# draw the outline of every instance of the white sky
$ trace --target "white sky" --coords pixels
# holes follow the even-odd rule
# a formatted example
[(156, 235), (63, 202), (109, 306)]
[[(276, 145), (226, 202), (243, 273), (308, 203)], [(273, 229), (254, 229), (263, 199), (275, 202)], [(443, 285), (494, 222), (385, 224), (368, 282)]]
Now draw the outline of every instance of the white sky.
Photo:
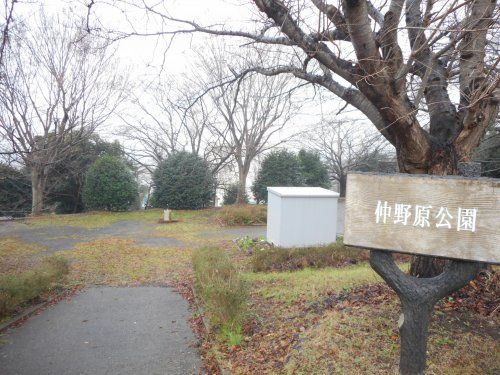
[[(115, 45), (116, 53), (122, 67), (130, 72), (130, 79), (138, 86), (158, 82), (160, 76), (180, 77), (189, 72), (197, 53), (199, 53), (208, 37), (203, 34), (196, 33), (176, 36), (167, 51), (168, 39), (154, 36), (138, 36), (125, 38)], [(258, 24), (251, 21), (262, 17), (254, 4), (248, 1), (228, 0), (164, 0), (161, 10), (176, 18), (194, 21), (204, 26), (217, 25), (221, 28), (240, 30), (257, 31)], [(147, 12), (134, 6), (140, 4), (143, 0), (96, 0), (91, 14), (90, 23), (92, 27), (101, 26), (106, 29), (127, 32), (135, 31), (145, 33), (162, 30), (162, 26), (156, 17), (151, 17)], [(316, 97), (314, 103), (307, 104), (278, 137), (287, 137), (291, 134), (318, 124), (323, 115), (336, 112), (343, 106), (343, 102), (339, 101), (330, 92), (320, 89), (321, 101)], [(65, 12), (70, 17), (86, 17), (88, 0), (43, 0), (37, 1), (26, 0), (16, 5), (16, 13), (24, 18), (28, 19), (38, 12), (38, 7), (43, 6), (48, 14)], [(110, 140), (117, 138), (116, 134), (122, 123), (116, 116), (110, 125), (100, 131), (101, 135)], [(342, 113), (342, 118), (364, 119), (363, 115), (350, 107)], [(303, 89), (299, 95), (305, 98), (312, 96), (312, 89)], [(142, 98), (147, 97), (151, 92), (136, 90), (135, 95)], [(242, 40), (228, 37), (227, 41), (237, 46)], [(367, 121), (362, 121), (368, 129), (374, 127)], [(175, 25), (171, 29), (178, 29), (180, 25)], [(128, 106), (125, 110), (135, 110)], [(148, 4), (154, 2), (147, 0)]]

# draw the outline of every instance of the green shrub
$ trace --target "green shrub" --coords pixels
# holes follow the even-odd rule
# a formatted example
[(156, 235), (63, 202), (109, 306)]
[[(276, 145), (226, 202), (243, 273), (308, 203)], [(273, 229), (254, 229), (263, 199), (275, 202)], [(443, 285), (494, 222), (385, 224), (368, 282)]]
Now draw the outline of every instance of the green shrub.
[[(239, 185), (237, 184), (232, 184), (225, 190), (223, 200), (223, 205), (231, 205), (236, 204)], [(245, 193), (244, 199), (245, 203), (248, 203), (248, 197)]]
[(308, 151), (301, 149), (298, 154), (298, 157), (301, 169), (301, 173), (303, 180), (305, 186), (320, 187), (327, 188), (327, 189), (331, 187), (331, 185), (328, 174), (328, 170), (325, 164), (321, 161), (320, 157), (316, 152)]
[(207, 162), (195, 154), (184, 152), (179, 152), (169, 157), (157, 167), (153, 175), (154, 191), (152, 197), (152, 203), (155, 207), (175, 209), (198, 209), (206, 207), (210, 205), (214, 196), (214, 179), (210, 167)]
[(103, 155), (91, 166), (87, 172), (83, 191), (83, 199), (86, 209), (94, 210), (123, 211), (128, 209), (136, 202), (138, 195), (138, 185), (128, 166), (118, 157), (107, 155)]
[(64, 276), (68, 274), (68, 265), (65, 259), (58, 257), (50, 257), (45, 259), (39, 267), (21, 274), (13, 275), (4, 275), (0, 276), (0, 318), (7, 316), (26, 304), (34, 301), (44, 293), (50, 290), (56, 282), (60, 281)]
[(272, 186), (303, 186), (304, 184), (303, 178), (301, 172), (301, 168), (298, 157), (293, 153), (285, 150), (273, 151), (265, 157), (257, 174), (256, 178), (252, 187), (252, 191), (257, 202), (267, 202), (267, 187)]
[(85, 175), (94, 162), (101, 156), (105, 154), (115, 156), (124, 161), (125, 153), (119, 141), (109, 142), (102, 140), (96, 133), (83, 138), (75, 145), (73, 140), (67, 140), (68, 143), (60, 146), (71, 148), (71, 154), (55, 163), (50, 170), (48, 177), (47, 184), (50, 188), (47, 193), (46, 202), (49, 206), (55, 205), (57, 213), (73, 213), (82, 212), (85, 207), (83, 200), (83, 191), (85, 180)]
[(195, 252), (192, 259), (194, 272), (195, 288), (199, 297), (203, 303), (205, 312), (210, 322), (211, 326), (227, 344), (233, 346), (239, 344), (243, 338), (242, 331), (242, 327), (248, 315), (247, 308), (248, 292), (247, 287), (226, 253), (222, 250), (217, 248), (204, 248)]
[(252, 252), (251, 263), (254, 272), (275, 271), (288, 271), (306, 268), (320, 268), (332, 266), (336, 267), (348, 264), (352, 264), (362, 260), (368, 260), (367, 252), (356, 248), (346, 247), (340, 242), (328, 246), (320, 247), (298, 248), (284, 248), (272, 247), (259, 249), (258, 247)]
[(265, 224), (267, 221), (267, 206), (263, 205), (232, 205), (222, 207), (217, 213), (217, 219), (224, 225), (232, 226), (241, 225), (248, 225)]
[(9, 166), (0, 163), (0, 216), (22, 216), (26, 213), (31, 211), (31, 183), (29, 177), (23, 172)]

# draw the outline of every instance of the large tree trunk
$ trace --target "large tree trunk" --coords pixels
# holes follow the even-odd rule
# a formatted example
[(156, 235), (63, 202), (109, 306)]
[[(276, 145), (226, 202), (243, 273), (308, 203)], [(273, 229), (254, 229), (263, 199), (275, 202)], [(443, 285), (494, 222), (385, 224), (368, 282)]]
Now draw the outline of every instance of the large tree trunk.
[(347, 175), (343, 174), (342, 173), (339, 177), (339, 193), (340, 197), (345, 197), (346, 193)]
[[(426, 161), (427, 166), (427, 173), (433, 175), (456, 175), (458, 172), (458, 166), (456, 152), (450, 147), (433, 150), (431, 154), (431, 160)], [(447, 260), (434, 257), (426, 256), (414, 256), (410, 266), (410, 275), (422, 278), (429, 278), (434, 277), (442, 273)]]
[(45, 177), (41, 171), (37, 170), (37, 168), (32, 168), (31, 173), (32, 195), (32, 215), (37, 216), (41, 214), (43, 210), (44, 201), (45, 183)]
[(237, 169), (239, 169), (239, 178), (237, 196), (236, 200), (236, 204), (245, 204), (246, 202), (246, 184), (248, 172), (244, 167), (241, 166)]
[(436, 276), (442, 273), (447, 260), (443, 259), (429, 256), (414, 256), (412, 259), (409, 272), (412, 276), (424, 278), (428, 278)]

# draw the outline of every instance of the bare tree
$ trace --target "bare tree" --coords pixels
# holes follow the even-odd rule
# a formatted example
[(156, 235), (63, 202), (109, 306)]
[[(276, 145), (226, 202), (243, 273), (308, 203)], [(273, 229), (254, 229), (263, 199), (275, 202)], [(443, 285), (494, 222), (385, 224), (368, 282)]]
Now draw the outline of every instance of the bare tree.
[(353, 121), (346, 122), (341, 120), (337, 121), (329, 121), (319, 126), (308, 132), (308, 147), (317, 151), (328, 167), (330, 178), (338, 183), (340, 196), (345, 196), (347, 176), (347, 172), (355, 170), (377, 170), (379, 161), (388, 160), (387, 144), (378, 132), (369, 131), (366, 129), (362, 129), (363, 125), (360, 126), (359, 122)]
[(12, 37), (5, 51), (0, 92), (0, 133), (8, 142), (12, 153), (18, 154), (31, 174), (32, 192), (32, 213), (36, 215), (42, 212), (46, 190), (47, 179), (54, 165), (63, 160), (72, 152), (72, 146), (85, 138), (108, 119), (122, 98), (121, 86), (123, 79), (117, 74), (112, 56), (107, 50), (105, 45), (98, 44), (89, 36), (84, 34), (78, 24), (71, 24), (58, 18), (46, 17), (41, 10), (35, 21), (30, 19), (30, 29), (20, 27), (15, 40)]
[[(238, 61), (238, 57), (233, 55), (233, 62), (228, 62), (230, 55), (226, 46), (214, 44), (206, 55), (201, 58), (205, 74), (211, 79), (207, 84), (209, 93), (222, 119), (221, 123), (217, 122), (210, 127), (216, 138), (222, 141), (230, 151), (238, 172), (238, 186), (237, 203), (244, 203), (246, 194), (246, 183), (252, 162), (257, 156), (282, 143), (286, 140), (283, 136), (277, 137), (296, 112), (297, 106), (293, 103), (291, 95), (292, 87), (286, 77), (280, 76), (267, 77), (257, 74), (250, 74), (234, 79), (234, 73), (237, 69), (241, 71), (248, 61)], [(252, 51), (253, 55), (247, 56), (251, 64), (258, 60), (263, 58), (262, 52)]]
[(3, 0), (3, 12), (2, 16), (3, 16), (1, 31), (0, 42), (0, 65), (3, 65), (4, 52), (6, 48), (8, 42), (10, 38), (10, 32), (11, 26), (13, 22), (14, 16), (14, 10), (17, 0)]
[(119, 129), (117, 135), (121, 135), (127, 139), (129, 153), (142, 165), (151, 173), (160, 162), (175, 152), (183, 150), (186, 145), (186, 141), (183, 137), (183, 131), (182, 114), (177, 105), (174, 99), (170, 97), (170, 87), (160, 83), (157, 87), (147, 89), (152, 95), (146, 99), (135, 97), (132, 101), (133, 114), (122, 115), (120, 116), (125, 125)]
[(147, 91), (152, 94), (149, 100), (136, 98), (133, 101), (134, 114), (120, 116), (126, 125), (120, 129), (120, 134), (128, 140), (130, 154), (151, 173), (161, 161), (176, 152), (184, 150), (202, 156), (210, 165), (215, 176), (227, 163), (231, 155), (224, 143), (215, 136), (211, 130), (218, 114), (209, 99), (198, 94), (198, 88), (187, 81), (179, 82), (160, 83), (152, 89), (148, 87)]
[[(500, 8), (495, 0), (455, 0), (449, 1), (394, 0), (374, 3), (368, 0), (346, 0), (333, 4), (323, 0), (253, 0), (254, 4), (262, 14), (262, 24), (258, 31), (232, 30), (224, 26), (203, 26), (193, 21), (176, 19), (167, 12), (163, 4), (142, 2), (143, 9), (163, 22), (165, 28), (154, 34), (172, 36), (193, 32), (244, 38), (254, 45), (271, 45), (290, 52), (278, 63), (259, 64), (247, 70), (271, 76), (288, 74), (325, 88), (364, 114), (395, 148), (400, 172), (445, 175), (458, 175), (458, 163), (469, 161), (488, 128), (497, 116), (500, 98), (500, 74), (498, 68), (500, 58), (492, 41), (498, 42)], [(435, 276), (431, 278), (417, 278), (401, 273), (389, 252), (371, 251), (371, 265), (398, 294), (402, 303), (404, 318), (401, 325), (401, 352), (400, 371), (404, 374), (419, 374), (424, 373), (429, 317), (435, 303), (442, 297), (463, 286), (476, 275), (482, 265), (472, 262), (448, 261), (442, 273), (436, 276), (426, 271), (435, 261), (427, 257), (415, 271), (421, 276)]]

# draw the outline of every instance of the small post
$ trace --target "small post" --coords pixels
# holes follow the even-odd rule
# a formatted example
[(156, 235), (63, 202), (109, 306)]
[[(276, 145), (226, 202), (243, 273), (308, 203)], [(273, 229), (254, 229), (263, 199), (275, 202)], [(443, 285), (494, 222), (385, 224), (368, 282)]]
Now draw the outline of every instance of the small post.
[(170, 222), (171, 218), (171, 210), (167, 209), (165, 210), (164, 211), (164, 216), (163, 218), (164, 222)]

